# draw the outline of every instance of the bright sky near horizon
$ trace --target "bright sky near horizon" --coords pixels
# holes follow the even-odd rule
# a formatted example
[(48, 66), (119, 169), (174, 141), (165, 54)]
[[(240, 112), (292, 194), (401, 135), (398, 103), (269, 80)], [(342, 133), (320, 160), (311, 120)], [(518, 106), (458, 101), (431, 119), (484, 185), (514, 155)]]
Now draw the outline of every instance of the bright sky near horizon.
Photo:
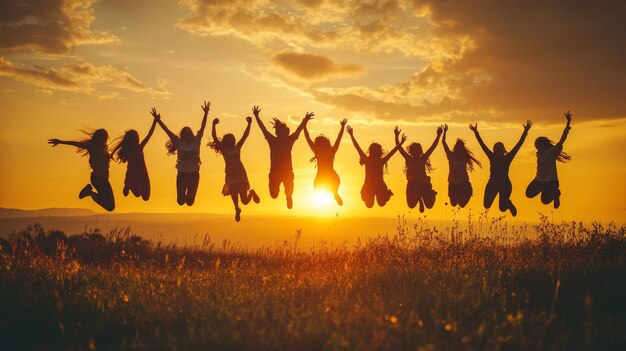
[[(553, 209), (523, 195), (525, 187), (534, 178), (536, 161), (533, 140), (543, 135), (558, 141), (565, 122), (563, 112), (571, 110), (575, 119), (564, 149), (574, 158), (571, 163), (558, 165), (562, 194), (562, 207), (553, 213), (554, 219), (624, 221), (626, 208), (626, 169), (623, 152), (626, 141), (626, 44), (625, 2), (610, 1), (521, 2), (510, 0), (467, 1), (335, 0), (265, 1), (154, 0), (57, 0), (49, 1), (5, 1), (0, 4), (0, 165), (0, 207), (31, 209), (51, 207), (81, 207), (100, 210), (92, 201), (76, 198), (89, 177), (88, 161), (68, 146), (49, 147), (48, 138), (81, 139), (78, 129), (105, 127), (113, 138), (133, 127), (143, 138), (151, 123), (149, 108), (156, 107), (174, 132), (187, 125), (199, 129), (203, 99), (212, 102), (209, 118), (220, 117), (219, 135), (232, 131), (238, 139), (253, 105), (261, 105), (261, 117), (267, 124), (273, 116), (286, 120), (293, 131), (308, 110), (316, 113), (308, 126), (313, 136), (322, 133), (335, 140), (340, 118), (348, 118), (363, 149), (375, 140), (389, 151), (393, 146), (393, 129), (397, 124), (408, 137), (408, 143), (419, 142), (426, 148), (433, 142), (437, 125), (449, 124), (448, 142), (452, 145), (457, 137), (465, 138), (484, 166), (470, 175), (475, 195), (461, 214), (482, 212), (482, 199), (489, 172), (488, 161), (467, 126), (476, 121), (488, 146), (501, 140), (509, 150), (517, 141), (527, 118), (535, 124), (511, 168), (513, 195), (521, 220), (537, 220), (539, 211), (550, 215)], [(269, 147), (255, 123), (241, 155), (252, 185), (261, 197), (261, 204), (243, 207), (243, 216), (257, 214), (312, 214), (380, 217), (406, 215), (404, 160), (397, 154), (390, 162), (386, 181), (396, 196), (383, 208), (366, 209), (359, 194), (365, 173), (347, 133), (334, 163), (342, 181), (340, 190), (345, 202), (343, 208), (314, 194), (312, 186), (316, 170), (303, 135), (293, 149), (295, 180), (294, 209), (287, 211), (283, 195), (273, 201), (268, 195)], [(224, 160), (205, 146), (210, 134), (210, 119), (203, 139), (201, 178), (196, 203), (190, 208), (176, 205), (174, 156), (166, 156), (166, 135), (159, 128), (145, 150), (153, 192), (148, 203), (121, 194), (126, 164), (111, 163), (111, 178), (118, 212), (233, 212), (231, 200), (221, 195), (224, 176)], [(434, 208), (425, 213), (430, 218), (451, 218), (447, 194), (448, 165), (441, 144), (431, 158), (435, 170), (431, 175), (438, 197)], [(489, 214), (499, 215), (496, 204)]]

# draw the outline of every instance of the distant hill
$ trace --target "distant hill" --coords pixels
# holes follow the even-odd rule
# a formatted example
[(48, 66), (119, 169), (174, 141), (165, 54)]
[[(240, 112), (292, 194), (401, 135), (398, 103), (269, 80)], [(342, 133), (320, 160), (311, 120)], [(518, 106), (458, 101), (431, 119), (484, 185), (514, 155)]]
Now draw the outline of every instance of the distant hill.
[(0, 208), (0, 218), (14, 218), (37, 217), (74, 217), (95, 215), (97, 213), (88, 209), (76, 208), (52, 208), (32, 210), (26, 210), (6, 208)]

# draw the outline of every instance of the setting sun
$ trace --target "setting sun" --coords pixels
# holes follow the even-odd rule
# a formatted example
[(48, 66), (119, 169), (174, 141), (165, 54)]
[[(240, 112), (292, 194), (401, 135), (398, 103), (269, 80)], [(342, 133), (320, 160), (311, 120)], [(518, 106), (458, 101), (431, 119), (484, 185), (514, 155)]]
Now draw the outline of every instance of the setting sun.
[(332, 206), (335, 201), (332, 194), (329, 191), (325, 190), (319, 190), (314, 192), (313, 197), (313, 202), (316, 207), (322, 209), (328, 209)]

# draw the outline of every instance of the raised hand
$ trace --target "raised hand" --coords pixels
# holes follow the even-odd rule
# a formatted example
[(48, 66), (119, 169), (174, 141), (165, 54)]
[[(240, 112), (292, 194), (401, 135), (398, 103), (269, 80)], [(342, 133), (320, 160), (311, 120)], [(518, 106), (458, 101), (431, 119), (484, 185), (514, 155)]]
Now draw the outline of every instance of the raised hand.
[(201, 107), (204, 113), (207, 114), (208, 114), (208, 111), (209, 113), (211, 103), (207, 101), (206, 100), (202, 106), (201, 104)]
[(347, 124), (346, 129), (349, 135), (353, 135), (353, 129), (349, 124), (348, 126)]
[(469, 129), (473, 131), (474, 132), (478, 132), (478, 126), (477, 122), (475, 125), (472, 125), (470, 122), (469, 127)]
[(261, 111), (259, 107), (259, 106), (254, 105), (256, 106), (253, 106), (252, 111), (254, 115), (254, 116), (258, 118), (259, 116), (260, 111)]
[(440, 125), (437, 129), (437, 135), (441, 135), (443, 131), (443, 127), (441, 126)]
[(448, 126), (449, 125), (445, 124), (443, 126), (443, 131), (446, 132), (448, 131)]
[(314, 113), (312, 112), (307, 112), (304, 118), (304, 121), (308, 122), (309, 120), (313, 119), (314, 115)]
[(219, 118), (214, 118), (213, 121), (213, 125), (216, 125), (220, 123), (220, 122)]
[(394, 134), (397, 138), (399, 136), (401, 131), (397, 125), (394, 129)]
[(407, 140), (407, 136), (404, 134), (402, 134), (400, 143), (398, 144), (402, 144)]
[(528, 129), (529, 131), (532, 125), (532, 121), (531, 120), (527, 120), (526, 124), (523, 125), (524, 131), (527, 132), (528, 132)]
[(346, 126), (348, 120), (346, 119), (348, 118), (345, 118), (341, 120), (340, 123), (342, 128)]
[(150, 114), (155, 118), (160, 119), (161, 117), (161, 116), (154, 107), (150, 110)]
[(50, 144), (54, 147), (58, 145), (60, 142), (60, 140), (55, 138), (51, 139), (49, 139), (48, 142)]
[(572, 117), (572, 113), (571, 115), (570, 111), (568, 111), (564, 114), (566, 118), (568, 123), (571, 122)]
[(247, 123), (250, 124), (252, 123), (252, 117), (248, 116), (246, 118)]

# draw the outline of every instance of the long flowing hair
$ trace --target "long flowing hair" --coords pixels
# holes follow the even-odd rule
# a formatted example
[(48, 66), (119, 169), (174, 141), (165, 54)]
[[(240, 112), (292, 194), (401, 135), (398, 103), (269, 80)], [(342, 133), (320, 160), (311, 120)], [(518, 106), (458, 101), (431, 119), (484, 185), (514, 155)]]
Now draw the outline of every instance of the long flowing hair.
[[(384, 156), (387, 152), (383, 149), (381, 144), (373, 142), (369, 145), (367, 153), (367, 157), (371, 158), (372, 157), (376, 157), (383, 158)], [(361, 157), (359, 161), (360, 165), (365, 165), (367, 160), (368, 159), (362, 158)], [(384, 165), (384, 174), (388, 174), (388, 165), (386, 162)]]
[[(93, 131), (85, 130), (80, 130), (86, 137), (78, 141), (88, 143), (96, 145), (100, 145), (104, 147), (104, 149), (108, 151), (107, 138), (108, 140), (108, 133), (105, 129), (101, 128)], [(84, 156), (88, 155), (89, 153), (88, 149), (80, 147), (78, 147), (77, 152)]]
[(116, 143), (111, 153), (111, 157), (116, 161), (120, 163), (125, 163), (128, 161), (128, 157), (130, 150), (134, 149), (139, 148), (139, 136), (137, 130), (131, 129), (126, 131), (122, 137), (118, 138)]
[(474, 155), (473, 151), (467, 148), (465, 139), (458, 138), (453, 148), (453, 154), (456, 156), (460, 156), (461, 160), (465, 161), (466, 165), (466, 169), (470, 172), (474, 172), (474, 164), (481, 168), (482, 168), (482, 165), (478, 159)]
[[(535, 145), (538, 150), (537, 152), (537, 156), (541, 155), (540, 154), (540, 150), (544, 150), (542, 152), (551, 148), (554, 147), (555, 143), (551, 140), (546, 137), (541, 136), (543, 137), (538, 137), (535, 141)], [(571, 161), (572, 157), (568, 154), (561, 150), (561, 151), (557, 157), (557, 161), (565, 163)]]
[[(330, 153), (332, 148), (329, 138), (323, 135), (319, 135), (314, 139), (314, 143), (313, 143), (315, 147), (314, 154), (318, 155), (316, 154), (319, 152), (326, 152)], [(317, 156), (312, 157), (309, 162), (316, 162), (317, 160)], [(333, 161), (335, 155), (333, 153)]]
[(279, 135), (279, 131), (283, 131), (285, 135), (289, 135), (290, 130), (286, 123), (282, 121), (275, 117), (273, 117), (271, 123), (275, 131), (277, 137)]
[(224, 135), (220, 140), (219, 137), (217, 141), (209, 141), (207, 145), (218, 154), (223, 154), (223, 149), (224, 143), (227, 143), (232, 145), (235, 146), (235, 144), (236, 140), (234, 135), (230, 133)]
[[(423, 155), (423, 150), (421, 144), (417, 143), (413, 143), (406, 147), (407, 154), (408, 153), (413, 157), (417, 158)], [(429, 157), (425, 161), (425, 167), (426, 173), (430, 173), (435, 169), (432, 165)], [(407, 170), (406, 164), (405, 167), (404, 171), (406, 174)]]
[[(180, 133), (179, 135), (180, 141), (186, 142), (191, 140), (194, 138), (194, 134), (190, 127), (187, 126), (182, 128)], [(169, 155), (173, 155), (177, 154), (177, 148), (173, 140), (169, 139), (166, 143), (165, 145), (167, 150), (167, 154)]]

